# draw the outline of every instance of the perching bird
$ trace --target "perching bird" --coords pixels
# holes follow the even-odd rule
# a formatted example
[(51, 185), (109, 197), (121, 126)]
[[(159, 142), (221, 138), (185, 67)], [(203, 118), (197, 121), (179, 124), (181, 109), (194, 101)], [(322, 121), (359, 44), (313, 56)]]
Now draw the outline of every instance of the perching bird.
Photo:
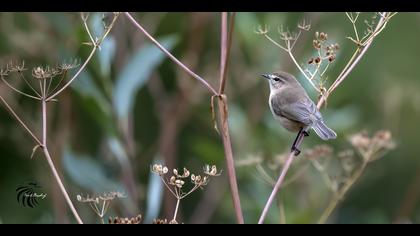
[(312, 128), (320, 138), (324, 140), (333, 139), (337, 137), (336, 133), (331, 129), (326, 126), (317, 107), (309, 97), (304, 89), (292, 74), (284, 72), (277, 72), (279, 73), (267, 74), (261, 74), (268, 80), (270, 87), (269, 105), (275, 119), (279, 120), (283, 127), (292, 132), (299, 132), (291, 148), (297, 156), (300, 152), (295, 146), (302, 131), (306, 137), (309, 135), (308, 128)]

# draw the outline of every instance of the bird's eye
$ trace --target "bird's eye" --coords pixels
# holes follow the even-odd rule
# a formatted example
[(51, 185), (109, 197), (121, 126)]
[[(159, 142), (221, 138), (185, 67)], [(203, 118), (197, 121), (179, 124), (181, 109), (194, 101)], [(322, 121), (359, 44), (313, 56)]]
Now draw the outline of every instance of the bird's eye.
[(281, 80), (277, 77), (276, 77), (273, 79), (277, 82)]

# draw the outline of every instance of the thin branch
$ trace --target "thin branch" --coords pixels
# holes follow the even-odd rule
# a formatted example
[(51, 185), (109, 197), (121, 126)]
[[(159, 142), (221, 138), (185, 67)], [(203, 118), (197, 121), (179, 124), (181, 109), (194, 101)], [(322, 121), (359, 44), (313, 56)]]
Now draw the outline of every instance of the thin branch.
[(166, 49), (152, 36), (127, 12), (125, 12), (125, 14), (130, 21), (135, 26), (141, 31), (142, 31), (145, 36), (153, 43), (164, 53), (173, 61), (178, 65), (188, 74), (200, 82), (207, 87), (209, 91), (215, 95), (217, 95), (218, 94), (214, 88), (205, 80), (203, 78), (196, 74), (192, 71), (175, 57)]
[[(236, 13), (234, 12), (230, 15), (229, 25), (228, 29), (226, 29), (227, 25), (227, 13), (223, 11), (222, 16), (222, 26), (221, 43), (222, 41), (221, 48), (221, 74), (220, 78), (221, 78), (219, 90), (219, 94), (223, 94), (224, 92), (227, 74), (227, 70), (229, 61), (228, 58), (229, 58), (232, 40), (232, 38), (234, 27), (235, 17)], [(228, 31), (228, 35), (226, 40), (226, 31)]]
[(230, 137), (228, 123), (228, 115), (227, 98), (224, 94), (220, 96), (218, 96), (219, 118), (222, 141), (223, 141), (224, 151), (227, 164), (227, 169), (231, 191), (237, 220), (239, 224), (243, 224), (244, 222), (243, 216), (241, 208), (238, 188), (234, 164), (233, 152)]
[[(354, 60), (348, 67), (342, 75), (337, 78), (328, 90), (327, 92), (327, 96), (339, 86), (353, 69), (358, 63), (371, 45), (373, 41), (373, 37), (371, 40), (367, 42), (367, 43)], [(381, 17), (376, 27), (375, 31), (378, 31), (382, 26), (385, 19), (384, 17)], [(375, 36), (377, 35), (379, 34), (375, 34)]]
[(179, 197), (178, 199), (177, 197), (177, 201), (174, 213), (173, 220), (176, 220), (176, 217), (178, 212), (180, 201)]
[(175, 197), (177, 197), (177, 193), (176, 195), (173, 191), (163, 178), (164, 177), (160, 176), (161, 178), (161, 180), (167, 188), (173, 195)]
[(90, 38), (91, 42), (89, 43), (93, 45), (93, 47), (91, 53), (79, 69), (71, 79), (60, 89), (52, 95), (47, 98), (46, 100), (47, 102), (52, 100), (68, 87), (79, 75), (87, 65), (93, 57), (96, 51), (100, 46), (100, 45), (109, 33), (113, 27), (119, 15), (119, 13), (115, 14), (113, 19), (111, 23), (105, 32), (101, 37), (101, 38), (96, 41), (95, 42), (91, 34), (86, 20), (87, 18), (82, 17), (82, 19), (84, 23), (85, 28)]
[(95, 53), (97, 49), (97, 47), (93, 47), (91, 52), (90, 54), (83, 64), (71, 79), (56, 92), (52, 95), (47, 98), (46, 100), (47, 102), (52, 100), (53, 99), (57, 96), (71, 84), (79, 75), (87, 65), (90, 61)]
[(42, 144), (41, 142), (36, 136), (27, 126), (15, 112), (4, 99), (0, 94), (0, 100), (1, 100), (3, 104), (10, 113), (18, 122), (30, 135), (34, 140), (37, 144), (37, 145), (42, 146)]
[(33, 87), (25, 77), (21, 71), (18, 72), (19, 75), (25, 82), (38, 97), (42, 97), (41, 96)]
[(36, 97), (23, 92), (17, 89), (8, 83), (7, 80), (4, 79), (2, 75), (1, 77), (2, 81), (10, 88), (16, 92), (22, 95), (33, 99), (40, 100), (42, 100), (38, 97)]
[(265, 218), (272, 203), (275, 198), (277, 193), (281, 186), (286, 175), (287, 171), (291, 165), (295, 156), (293, 152), (289, 155), (289, 156), (280, 174), (280, 176), (274, 187), (270, 196), (265, 206), (258, 222), (258, 224), (262, 224), (263, 223)]
[(221, 137), (223, 142), (227, 167), (231, 193), (235, 211), (237, 221), (240, 225), (244, 223), (243, 215), (241, 207), (239, 193), (235, 171), (233, 153), (230, 138), (228, 123), (228, 117), (227, 98), (225, 95), (221, 95), (224, 91), (226, 80), (227, 65), (228, 61), (232, 35), (234, 20), (232, 15), (230, 22), (229, 33), (227, 24), (228, 18), (228, 12), (222, 12), (221, 23), (221, 58), (220, 65), (221, 63), (220, 74), (220, 83), (218, 100), (220, 128), (221, 132)]
[(184, 198), (193, 192), (199, 187), (201, 186), (199, 185), (195, 185), (191, 190), (186, 193), (184, 193), (180, 195), (180, 199), (183, 199)]
[(44, 153), (50, 167), (62, 193), (64, 196), (72, 212), (76, 219), (79, 224), (83, 224), (83, 223), (74, 206), (63, 184), (60, 178), (52, 160), (48, 150), (46, 147), (43, 147)]
[(56, 85), (51, 91), (51, 93), (55, 93), (54, 92), (59, 86), (65, 77), (67, 73), (67, 70), (65, 70), (62, 74), (61, 78), (60, 79)]
[(83, 223), (74, 206), (64, 186), (58, 173), (52, 160), (49, 152), (47, 146), (47, 103), (45, 99), (46, 98), (43, 98), (42, 103), (42, 147), (44, 151), (45, 156), (50, 167), (62, 193), (64, 196), (72, 212), (76, 219), (79, 224), (83, 224)]

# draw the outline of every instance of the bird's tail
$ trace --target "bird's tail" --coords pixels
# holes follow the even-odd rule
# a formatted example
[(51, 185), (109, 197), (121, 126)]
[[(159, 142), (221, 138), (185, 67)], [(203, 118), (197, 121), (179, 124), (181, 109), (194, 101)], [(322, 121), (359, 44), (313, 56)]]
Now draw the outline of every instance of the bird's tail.
[(312, 127), (312, 128), (321, 139), (326, 140), (331, 139), (335, 139), (337, 136), (335, 132), (331, 129), (325, 125), (325, 123), (321, 120), (316, 121)]

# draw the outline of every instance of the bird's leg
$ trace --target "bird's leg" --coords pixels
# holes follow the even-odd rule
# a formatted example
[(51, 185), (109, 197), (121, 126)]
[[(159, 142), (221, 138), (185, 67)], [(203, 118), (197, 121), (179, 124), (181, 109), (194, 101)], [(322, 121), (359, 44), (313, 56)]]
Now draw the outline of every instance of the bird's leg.
[(298, 133), (292, 145), (291, 150), (291, 151), (295, 153), (295, 156), (298, 156), (299, 155), (301, 151), (296, 147), (296, 145), (298, 141), (299, 140), (302, 133), (303, 132), (305, 136), (310, 135), (305, 131), (303, 131), (303, 128), (301, 128)]
[(310, 135), (310, 131), (308, 130), (303, 130), (303, 132), (304, 136), (308, 137)]

